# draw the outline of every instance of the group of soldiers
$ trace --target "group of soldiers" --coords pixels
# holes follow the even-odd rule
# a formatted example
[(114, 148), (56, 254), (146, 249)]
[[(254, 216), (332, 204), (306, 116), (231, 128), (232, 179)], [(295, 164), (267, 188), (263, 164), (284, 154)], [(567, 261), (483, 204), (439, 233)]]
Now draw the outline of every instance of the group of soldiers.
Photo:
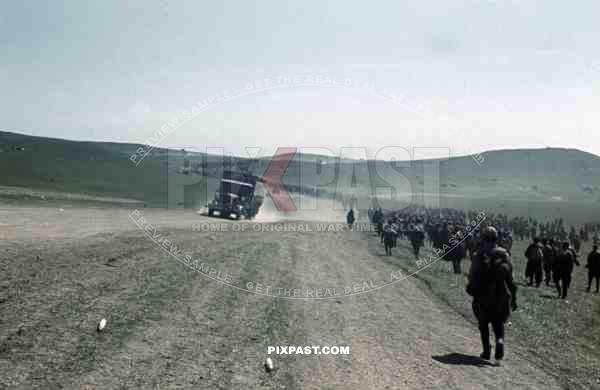
[[(392, 249), (396, 247), (398, 240), (408, 240), (411, 244), (415, 258), (419, 258), (421, 248), (427, 245), (441, 255), (444, 259), (452, 262), (455, 274), (461, 273), (461, 261), (467, 256), (473, 255), (480, 240), (480, 231), (494, 221), (494, 226), (502, 226), (506, 225), (501, 218), (497, 221), (495, 215), (487, 216), (481, 213), (467, 212), (460, 210), (444, 208), (433, 208), (422, 206), (413, 206), (401, 211), (384, 213), (381, 209), (370, 208), (367, 213), (370, 220), (379, 236), (388, 256), (392, 254)], [(499, 235), (501, 244), (510, 252), (512, 248), (512, 232), (507, 228), (500, 228)]]
[(547, 286), (554, 284), (561, 299), (566, 299), (574, 267), (579, 265), (578, 257), (583, 243), (593, 239), (594, 246), (592, 252), (588, 254), (586, 267), (588, 271), (588, 292), (595, 279), (598, 293), (600, 274), (600, 256), (598, 252), (600, 224), (586, 224), (577, 229), (574, 225), (567, 229), (562, 218), (542, 223), (532, 218), (516, 217), (510, 218), (501, 214), (487, 214), (444, 208), (433, 208), (422, 206), (413, 206), (403, 210), (383, 213), (382, 209), (372, 208), (366, 212), (384, 247), (387, 256), (391, 255), (399, 240), (408, 240), (412, 247), (415, 258), (419, 258), (421, 248), (427, 245), (440, 255), (443, 259), (452, 263), (454, 272), (458, 274), (462, 273), (461, 261), (468, 256), (472, 259), (481, 244), (481, 233), (487, 226), (494, 226), (498, 234), (498, 245), (507, 251), (508, 255), (512, 257), (513, 237), (524, 240), (530, 238), (532, 242), (524, 253), (527, 260), (525, 275), (529, 285), (539, 286), (544, 280)]
[[(481, 242), (481, 232), (488, 226), (494, 226), (498, 234), (498, 245), (503, 248), (512, 256), (514, 237), (520, 240), (530, 239), (543, 250), (537, 251), (532, 250), (534, 243), (526, 252), (525, 257), (534, 259), (528, 262), (526, 277), (540, 285), (543, 273), (548, 286), (551, 282), (568, 285), (568, 276), (563, 277), (571, 268), (568, 264), (577, 264), (577, 255), (581, 249), (582, 243), (592, 239), (595, 246), (600, 244), (600, 224), (584, 224), (577, 230), (574, 225), (567, 229), (562, 218), (546, 222), (540, 222), (533, 218), (515, 217), (510, 218), (502, 214), (488, 214), (445, 208), (435, 208), (423, 206), (412, 206), (400, 211), (385, 212), (380, 208), (370, 208), (366, 213), (370, 221), (374, 226), (387, 255), (391, 255), (399, 240), (408, 240), (411, 244), (415, 258), (419, 258), (421, 248), (427, 245), (442, 257), (453, 264), (454, 273), (462, 273), (461, 263), (464, 258), (468, 257), (472, 258)], [(587, 268), (590, 272), (590, 282), (597, 273), (594, 264)], [(567, 293), (568, 287), (561, 290), (561, 296)], [(538, 251), (541, 255), (542, 261), (537, 258)], [(574, 257), (574, 261), (568, 261), (569, 256)], [(548, 237), (543, 240), (536, 237)]]
[[(552, 281), (554, 283), (560, 298), (566, 299), (570, 285), (574, 267), (580, 265), (578, 259), (581, 242), (576, 236), (572, 241), (565, 240), (561, 242), (553, 239), (540, 239), (535, 237), (532, 242), (527, 248), (525, 252), (525, 257), (527, 260), (525, 275), (528, 281), (528, 285), (539, 287), (543, 279), (548, 287)], [(600, 254), (598, 251), (598, 245), (594, 243), (592, 251), (588, 254), (586, 267), (588, 271), (588, 284), (587, 291), (590, 292), (594, 278), (596, 282), (596, 293), (600, 292)], [(571, 245), (574, 240), (579, 245)]]
[(386, 255), (391, 255), (391, 250), (399, 239), (406, 239), (411, 242), (415, 258), (419, 258), (419, 249), (427, 243), (447, 260), (452, 261), (455, 273), (461, 273), (461, 260), (468, 254), (472, 259), (467, 291), (473, 298), (473, 311), (478, 321), (483, 351), (479, 357), (486, 360), (491, 359), (490, 324), (496, 339), (494, 358), (499, 362), (504, 356), (504, 326), (511, 312), (517, 309), (517, 288), (513, 280), (509, 250), (499, 245), (512, 246), (512, 236), (505, 230), (500, 231), (490, 225), (491, 220), (500, 226), (502, 221), (497, 221), (494, 216), (488, 216), (490, 221), (486, 221), (485, 215), (457, 210), (428, 208), (423, 206), (415, 206), (403, 211), (385, 214), (381, 209), (369, 209), (368, 215), (386, 249)]
[(413, 206), (405, 210), (394, 212), (384, 212), (379, 208), (371, 208), (366, 212), (389, 257), (398, 240), (405, 239), (411, 242), (415, 258), (419, 258), (419, 249), (427, 244), (445, 259), (452, 262), (455, 273), (462, 273), (461, 260), (468, 256), (471, 260), (467, 293), (473, 297), (473, 311), (478, 321), (483, 351), (479, 357), (487, 360), (491, 359), (490, 324), (495, 336), (495, 360), (500, 361), (504, 355), (504, 325), (513, 310), (517, 309), (517, 288), (513, 278), (512, 249), (514, 236), (521, 240), (532, 239), (524, 254), (527, 260), (525, 275), (529, 285), (539, 287), (544, 280), (548, 287), (553, 283), (557, 289), (559, 298), (566, 300), (574, 267), (580, 265), (578, 258), (582, 243), (593, 239), (593, 250), (587, 255), (588, 282), (587, 291), (590, 292), (594, 280), (597, 294), (600, 290), (600, 252), (598, 251), (600, 224), (585, 224), (577, 230), (574, 226), (567, 229), (562, 219), (541, 223), (532, 218), (510, 218), (501, 214), (486, 214), (459, 210)]

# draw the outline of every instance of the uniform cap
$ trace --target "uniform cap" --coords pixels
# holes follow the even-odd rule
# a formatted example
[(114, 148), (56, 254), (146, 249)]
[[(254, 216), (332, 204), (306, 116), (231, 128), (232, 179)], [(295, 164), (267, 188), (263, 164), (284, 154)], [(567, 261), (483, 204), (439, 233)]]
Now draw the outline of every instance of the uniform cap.
[(481, 236), (484, 241), (493, 242), (497, 242), (498, 238), (498, 231), (492, 226), (488, 226), (490, 227), (487, 227), (482, 231)]

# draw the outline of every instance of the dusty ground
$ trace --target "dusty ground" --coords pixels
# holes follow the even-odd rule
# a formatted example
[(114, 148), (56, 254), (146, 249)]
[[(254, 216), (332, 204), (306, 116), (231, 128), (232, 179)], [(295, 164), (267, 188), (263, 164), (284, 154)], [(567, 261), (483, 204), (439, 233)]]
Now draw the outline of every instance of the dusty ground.
[[(419, 288), (413, 278), (363, 294), (322, 299), (287, 299), (250, 293), (242, 289), (256, 290), (256, 285), (298, 289), (301, 293), (364, 284), (383, 285), (398, 268), (373, 251), (365, 233), (339, 232), (232, 231), (233, 221), (228, 231), (194, 232), (192, 223), (216, 222), (187, 211), (145, 209), (132, 219), (130, 209), (65, 209), (10, 206), (0, 209), (0, 274), (0, 389), (47, 389), (52, 388), (95, 389), (131, 388), (150, 389), (188, 388), (223, 389), (335, 389), (339, 388), (390, 389), (547, 389), (560, 388), (552, 375), (535, 365), (519, 347), (509, 347), (502, 367), (485, 365), (473, 357), (480, 353), (477, 329), (463, 317)], [(269, 345), (350, 346), (350, 355), (271, 355), (277, 370), (267, 374), (263, 367)], [(159, 237), (168, 238), (187, 254), (232, 279), (229, 286), (188, 267), (158, 245)], [(137, 224), (141, 215), (156, 229), (144, 234)], [(109, 319), (106, 331), (98, 334), (95, 327), (102, 317)], [(282, 222), (277, 215), (263, 214), (263, 224)], [(315, 218), (325, 220), (335, 216), (314, 212)]]
[(108, 205), (113, 204), (113, 205), (118, 204), (127, 205), (131, 207), (135, 207), (143, 204), (143, 202), (134, 199), (130, 199), (110, 197), (93, 196), (82, 194), (43, 190), (36, 190), (22, 187), (2, 186), (0, 184), (0, 198), (4, 202), (11, 200), (19, 201), (32, 200), (52, 202), (59, 202), (61, 201), (72, 202), (76, 201), (85, 202), (103, 203)]

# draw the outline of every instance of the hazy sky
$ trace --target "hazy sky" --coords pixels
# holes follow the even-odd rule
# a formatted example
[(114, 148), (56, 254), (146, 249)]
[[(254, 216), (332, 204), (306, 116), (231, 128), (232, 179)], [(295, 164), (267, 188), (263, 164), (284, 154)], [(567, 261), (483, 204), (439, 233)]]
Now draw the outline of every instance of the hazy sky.
[[(327, 147), (337, 154), (342, 146), (366, 147), (371, 153), (385, 146), (449, 148), (453, 155), (500, 148), (559, 146), (577, 148), (600, 154), (600, 91), (600, 22), (600, 3), (596, 0), (568, 2), (547, 0), (399, 1), (212, 1), (79, 1), (22, 1), (5, 2), (0, 13), (0, 128), (30, 134), (82, 140), (107, 140), (145, 143), (156, 138), (160, 129), (175, 121), (181, 125), (162, 140), (160, 146), (205, 148), (219, 146), (238, 154), (246, 147), (260, 147), (267, 153), (280, 146)], [(183, 123), (194, 107), (212, 96), (214, 103), (226, 95), (231, 96)], [(306, 85), (307, 75), (322, 80), (335, 80), (340, 86)], [(285, 86), (283, 77), (290, 77), (290, 85)], [(343, 88), (347, 79), (353, 88)], [(396, 95), (395, 102), (385, 96)]]

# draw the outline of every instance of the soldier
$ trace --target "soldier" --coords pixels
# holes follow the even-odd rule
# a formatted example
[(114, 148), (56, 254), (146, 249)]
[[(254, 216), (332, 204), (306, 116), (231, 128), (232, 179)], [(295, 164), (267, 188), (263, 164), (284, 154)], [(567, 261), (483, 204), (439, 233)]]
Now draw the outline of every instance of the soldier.
[(547, 287), (550, 283), (552, 279), (552, 269), (556, 254), (554, 247), (554, 243), (553, 239), (548, 240), (544, 239), (542, 243), (543, 245), (543, 263), (544, 279)]
[(378, 236), (382, 236), (383, 232), (383, 226), (384, 216), (381, 208), (379, 208), (375, 213), (375, 219), (376, 229)]
[(432, 238), (433, 244), (433, 248), (440, 250), (442, 250), (444, 245), (448, 243), (449, 238), (448, 231), (448, 227), (446, 223), (437, 223), (435, 231), (434, 229), (434, 234)]
[(504, 241), (504, 246), (505, 248), (512, 257), (512, 252), (513, 242), (514, 242), (512, 233), (510, 231), (506, 231), (506, 233)]
[(475, 232), (470, 232), (467, 236), (465, 240), (465, 245), (466, 255), (471, 259), (472, 259), (475, 253), (477, 245), (477, 239), (475, 236)]
[(347, 214), (346, 218), (349, 230), (352, 230), (355, 220), (354, 212), (351, 208)]
[(559, 225), (558, 235), (561, 241), (566, 241), (567, 239), (567, 233), (563, 226)]
[(481, 359), (489, 360), (491, 356), (491, 347), (489, 337), (489, 326), (491, 322), (496, 341), (495, 357), (499, 362), (504, 356), (504, 324), (510, 315), (511, 311), (517, 310), (516, 294), (517, 288), (513, 280), (511, 259), (506, 250), (497, 245), (498, 233), (496, 229), (490, 226), (483, 230), (481, 236), (482, 240), (480, 248), (474, 257), (469, 274), (469, 282), (467, 286), (467, 293), (473, 297), (473, 311), (478, 321), (483, 349)]
[(528, 280), (528, 284), (529, 286), (533, 285), (534, 279), (537, 288), (541, 284), (542, 278), (543, 247), (540, 242), (540, 239), (536, 237), (533, 241), (533, 243), (529, 245), (525, 252), (525, 256), (527, 259), (527, 263), (526, 267), (525, 276)]
[(598, 246), (594, 244), (592, 252), (588, 255), (586, 268), (588, 269), (588, 283), (587, 292), (590, 292), (593, 279), (596, 278), (596, 288), (595, 292), (598, 293), (600, 286), (600, 254), (598, 251)]
[(572, 242), (576, 253), (578, 253), (580, 252), (581, 244), (581, 240), (580, 236), (576, 235), (575, 236)]
[(519, 230), (518, 232), (520, 242), (525, 240), (526, 230), (526, 222), (522, 221), (521, 222), (519, 226)]
[(401, 232), (400, 237), (401, 235), (402, 239), (409, 239), (410, 229), (411, 223), (410, 225), (409, 220), (405, 220), (401, 219), (400, 224), (401, 227), (400, 228)]
[(398, 240), (400, 237), (400, 226), (398, 222), (397, 218), (394, 218), (392, 224), (391, 223), (391, 228), (393, 235), (393, 248), (396, 248)]
[(466, 246), (461, 234), (456, 232), (450, 240), (449, 243), (450, 249), (449, 247), (444, 256), (445, 259), (451, 261), (453, 266), (453, 272), (456, 274), (461, 274), (462, 272), (461, 263), (464, 258), (466, 254)]
[(534, 223), (530, 226), (530, 238), (533, 240), (537, 235), (537, 225), (538, 224)]
[(394, 233), (389, 224), (387, 224), (383, 227), (381, 237), (381, 241), (384, 245), (386, 254), (386, 256), (391, 256), (392, 254), (392, 249), (394, 245), (395, 237), (394, 238)]
[(542, 237), (546, 237), (547, 235), (547, 228), (545, 224), (540, 224), (540, 236)]
[(577, 235), (576, 230), (574, 226), (571, 226), (568, 237), (570, 242), (573, 243), (574, 243), (575, 240)]
[(571, 277), (574, 266), (574, 264), (579, 266), (579, 263), (573, 250), (571, 249), (568, 241), (564, 241), (561, 250), (556, 257), (553, 269), (554, 279), (558, 293), (558, 297), (564, 300), (566, 299), (568, 291), (571, 281)]
[(420, 248), (424, 245), (425, 235), (423, 229), (424, 228), (420, 225), (415, 228), (411, 229), (408, 234), (409, 234), (410, 241), (413, 248), (413, 252), (416, 260), (419, 256)]
[(439, 238), (439, 245), (440, 249), (444, 249), (444, 245), (448, 245), (450, 238), (450, 227), (448, 223), (449, 222), (444, 221), (441, 228)]
[(434, 244), (435, 240), (434, 239), (436, 234), (435, 231), (435, 226), (431, 220), (427, 220), (425, 227), (425, 231), (429, 242), (429, 246), (430, 248), (434, 248)]

